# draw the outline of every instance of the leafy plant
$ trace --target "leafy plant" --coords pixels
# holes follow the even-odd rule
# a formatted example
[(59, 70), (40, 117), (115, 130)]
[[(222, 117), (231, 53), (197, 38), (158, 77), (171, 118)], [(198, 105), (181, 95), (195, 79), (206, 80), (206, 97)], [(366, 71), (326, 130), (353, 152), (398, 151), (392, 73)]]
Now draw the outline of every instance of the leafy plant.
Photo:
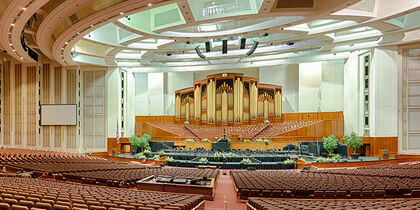
[(250, 142), (250, 140), (245, 140), (242, 142)]
[(204, 142), (208, 142), (210, 141), (206, 138), (205, 138), (200, 141)]
[(333, 159), (337, 159), (337, 160), (341, 158), (341, 155), (339, 154), (332, 154), (331, 157)]
[(360, 148), (363, 145), (362, 140), (363, 142), (363, 137), (358, 137), (356, 133), (354, 132), (353, 132), (348, 136), (344, 136), (342, 139), (345, 143), (348, 146), (352, 148), (353, 148), (353, 154), (356, 154), (356, 149)]
[(327, 152), (331, 155), (333, 151), (337, 148), (338, 148), (338, 139), (333, 135), (331, 135), (327, 137), (323, 137), (323, 146)]
[(248, 158), (243, 158), (240, 163), (247, 164), (249, 164), (253, 162)]
[(156, 160), (160, 159), (160, 155), (157, 154), (153, 156), (153, 159)]
[(208, 159), (204, 157), (201, 157), (199, 160), (200, 163), (207, 163), (208, 161)]
[(265, 139), (262, 141), (266, 144), (270, 144), (272, 142), (270, 140), (266, 139)]
[(256, 139), (255, 142), (262, 143), (265, 141), (262, 139)]
[(320, 163), (324, 163), (328, 162), (330, 163), (334, 163), (338, 162), (338, 159), (331, 158), (327, 158), (322, 157), (318, 158), (314, 161)]
[(130, 145), (136, 146), (140, 148), (142, 151), (148, 148), (149, 147), (149, 143), (151, 139), (151, 136), (149, 134), (145, 133), (142, 137), (139, 137), (135, 135), (134, 136), (129, 138)]

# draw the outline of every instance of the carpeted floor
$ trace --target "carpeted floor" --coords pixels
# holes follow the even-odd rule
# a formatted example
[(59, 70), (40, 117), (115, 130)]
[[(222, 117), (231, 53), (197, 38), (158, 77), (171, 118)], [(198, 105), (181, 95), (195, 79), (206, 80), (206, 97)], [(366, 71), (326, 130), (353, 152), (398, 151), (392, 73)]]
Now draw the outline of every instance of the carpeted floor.
[[(226, 209), (231, 210), (245, 210), (246, 208), (246, 203), (241, 203), (237, 202), (236, 194), (233, 183), (229, 175), (229, 170), (221, 170), (218, 179), (216, 188), (214, 201), (206, 201), (205, 208), (207, 210), (221, 210), (225, 209), (225, 202), (226, 202), (227, 207)], [(226, 172), (226, 175), (223, 175), (223, 172)]]

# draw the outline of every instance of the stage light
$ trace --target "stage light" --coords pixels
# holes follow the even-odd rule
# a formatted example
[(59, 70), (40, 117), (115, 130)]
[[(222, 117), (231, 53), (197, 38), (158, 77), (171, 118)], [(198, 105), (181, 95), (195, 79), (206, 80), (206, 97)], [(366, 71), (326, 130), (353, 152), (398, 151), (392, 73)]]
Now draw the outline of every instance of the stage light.
[(206, 43), (205, 41), (206, 51), (206, 52), (210, 52), (211, 51), (210, 47), (210, 43), (208, 40)]
[(240, 49), (245, 49), (246, 45), (246, 38), (241, 38), (240, 45)]
[(227, 54), (227, 40), (223, 40), (222, 43), (222, 54)]

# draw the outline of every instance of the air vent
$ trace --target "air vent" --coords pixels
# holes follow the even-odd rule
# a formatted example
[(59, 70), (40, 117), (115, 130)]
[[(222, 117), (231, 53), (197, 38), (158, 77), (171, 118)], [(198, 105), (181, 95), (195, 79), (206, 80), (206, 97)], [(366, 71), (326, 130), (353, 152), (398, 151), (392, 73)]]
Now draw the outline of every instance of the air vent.
[(314, 5), (313, 0), (278, 0), (277, 4), (277, 8), (312, 8)]
[(79, 19), (76, 13), (72, 13), (74, 14), (70, 15), (70, 17), (69, 17), (72, 23), (75, 24), (80, 21), (79, 20)]

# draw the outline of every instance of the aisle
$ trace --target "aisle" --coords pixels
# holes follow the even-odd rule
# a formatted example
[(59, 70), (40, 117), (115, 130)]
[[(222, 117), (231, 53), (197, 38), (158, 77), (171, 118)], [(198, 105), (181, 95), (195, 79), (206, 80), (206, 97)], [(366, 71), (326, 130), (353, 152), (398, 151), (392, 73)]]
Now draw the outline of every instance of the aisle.
[[(227, 209), (230, 210), (245, 210), (246, 208), (246, 203), (241, 203), (237, 202), (235, 188), (234, 190), (233, 179), (232, 181), (229, 175), (229, 170), (220, 170), (219, 178), (218, 179), (216, 188), (214, 201), (206, 201), (205, 209), (208, 210), (223, 210), (224, 208), (224, 202), (227, 201)], [(226, 172), (226, 175), (223, 175), (223, 172)]]

